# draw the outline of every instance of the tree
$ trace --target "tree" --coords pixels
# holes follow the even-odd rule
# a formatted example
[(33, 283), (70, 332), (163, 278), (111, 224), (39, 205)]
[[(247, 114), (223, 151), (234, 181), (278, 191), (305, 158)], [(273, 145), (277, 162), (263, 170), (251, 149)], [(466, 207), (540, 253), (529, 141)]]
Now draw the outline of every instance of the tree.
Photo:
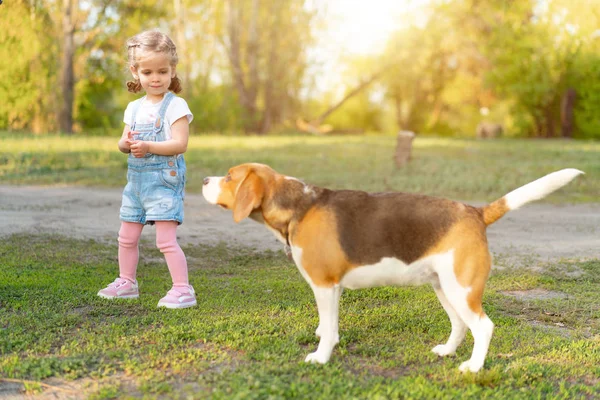
[[(515, 127), (522, 134), (538, 137), (555, 137), (561, 135), (561, 105), (566, 92), (573, 98), (577, 96), (577, 87), (582, 89), (598, 80), (597, 75), (582, 76), (580, 60), (585, 56), (586, 46), (594, 29), (598, 26), (598, 10), (587, 7), (587, 2), (578, 0), (572, 1), (550, 0), (543, 3), (530, 1), (524, 2), (513, 2), (509, 8), (502, 2), (494, 1), (481, 4), (478, 10), (480, 19), (491, 15), (493, 23), (487, 26), (489, 32), (485, 53), (493, 67), (486, 72), (486, 81), (498, 95), (512, 102), (511, 114), (516, 122)], [(563, 111), (563, 121), (566, 116)]]
[(78, 1), (74, 5), (74, 0), (63, 0), (63, 15), (62, 22), (63, 42), (61, 70), (61, 86), (63, 98), (62, 105), (59, 117), (59, 125), (61, 131), (69, 134), (73, 132), (73, 116), (74, 86), (75, 82), (73, 62), (75, 49), (74, 40), (75, 26), (73, 20), (73, 11), (78, 9)]
[(293, 113), (306, 68), (306, 49), (312, 39), (310, 25), (315, 14), (307, 9), (304, 0), (268, 1), (252, 0), (240, 1), (228, 0), (224, 11), (226, 18), (225, 26), (219, 37), (229, 61), (230, 72), (240, 105), (244, 111), (243, 127), (246, 132), (264, 134), (275, 123), (280, 122)]
[(3, 27), (0, 31), (0, 69), (5, 76), (0, 82), (0, 129), (16, 130), (21, 129), (28, 129), (38, 133), (55, 128), (54, 120), (56, 99), (54, 87), (56, 82), (55, 57), (58, 51), (53, 40), (55, 28), (51, 18), (51, 9), (44, 8), (36, 1), (17, 0), (9, 5), (3, 5), (0, 14), (0, 23)]
[(392, 61), (392, 71), (386, 74), (384, 79), (387, 96), (394, 105), (398, 125), (400, 129), (416, 132), (428, 131), (436, 124), (441, 112), (444, 91), (456, 75), (456, 63), (455, 45), (447, 31), (447, 22), (441, 15), (433, 16), (425, 28), (412, 27), (398, 32), (390, 42), (383, 58)]

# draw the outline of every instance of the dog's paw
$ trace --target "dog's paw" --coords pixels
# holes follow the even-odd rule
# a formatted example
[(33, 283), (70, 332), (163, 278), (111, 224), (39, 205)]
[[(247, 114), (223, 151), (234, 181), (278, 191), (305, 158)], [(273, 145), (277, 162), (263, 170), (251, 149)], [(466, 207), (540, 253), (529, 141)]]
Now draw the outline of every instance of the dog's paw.
[(317, 352), (312, 352), (314, 353), (310, 353), (305, 359), (305, 362), (310, 363), (315, 363), (324, 364), (328, 362), (329, 358), (320, 354)]
[(444, 344), (445, 345), (438, 345), (431, 350), (433, 352), (439, 356), (444, 356), (451, 355), (455, 354), (456, 350), (457, 349), (453, 349), (448, 346)]
[(464, 362), (460, 365), (459, 370), (464, 373), (465, 372), (470, 372), (475, 373), (479, 371), (481, 369), (483, 365), (478, 363), (474, 363), (470, 360)]

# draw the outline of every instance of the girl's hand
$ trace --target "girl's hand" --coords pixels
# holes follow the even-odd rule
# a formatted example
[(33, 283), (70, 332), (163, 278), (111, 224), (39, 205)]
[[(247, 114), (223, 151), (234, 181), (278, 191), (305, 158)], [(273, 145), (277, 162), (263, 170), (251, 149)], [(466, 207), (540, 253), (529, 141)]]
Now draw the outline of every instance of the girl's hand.
[(121, 152), (126, 153), (130, 153), (131, 137), (131, 131), (126, 131), (127, 136), (123, 135), (123, 136), (119, 141), (118, 146)]
[(135, 156), (133, 157), (139, 158), (143, 157), (148, 153), (149, 149), (149, 143), (145, 141), (134, 140), (130, 140), (130, 147), (131, 153)]
[(140, 132), (134, 131), (128, 131), (127, 133), (127, 137), (125, 140), (126, 146), (131, 152), (131, 145), (135, 143), (137, 140), (135, 139), (135, 135), (136, 135)]
[(131, 149), (130, 147), (133, 142), (134, 134), (138, 133), (139, 132), (132, 131), (129, 126), (129, 125), (126, 124), (124, 128), (122, 136), (118, 143), (119, 150), (124, 153), (129, 154), (127, 153), (131, 153)]

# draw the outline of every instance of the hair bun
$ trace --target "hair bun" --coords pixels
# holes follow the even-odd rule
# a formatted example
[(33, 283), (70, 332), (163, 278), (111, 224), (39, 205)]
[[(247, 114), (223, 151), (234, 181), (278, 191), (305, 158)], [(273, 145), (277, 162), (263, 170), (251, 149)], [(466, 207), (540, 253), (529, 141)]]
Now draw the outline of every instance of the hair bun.
[(127, 84), (126, 82), (128, 91), (132, 93), (136, 93), (140, 92), (142, 88), (141, 83), (139, 80), (134, 80), (136, 81), (128, 81)]

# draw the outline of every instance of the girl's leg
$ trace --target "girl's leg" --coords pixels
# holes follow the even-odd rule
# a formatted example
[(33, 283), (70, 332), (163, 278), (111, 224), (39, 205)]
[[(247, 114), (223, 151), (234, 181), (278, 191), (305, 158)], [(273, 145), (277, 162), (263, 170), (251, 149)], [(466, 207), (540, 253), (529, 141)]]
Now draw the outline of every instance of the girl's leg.
[(118, 241), (119, 245), (118, 256), (120, 274), (120, 278), (128, 280), (132, 282), (136, 282), (136, 272), (139, 259), (139, 250), (138, 245), (144, 224), (128, 222), (122, 222), (120, 227)]
[(139, 255), (138, 242), (144, 225), (138, 223), (122, 222), (119, 232), (118, 242), (119, 244), (118, 256), (120, 276), (113, 282), (103, 289), (98, 292), (98, 296), (111, 299), (117, 298), (132, 299), (139, 297), (139, 292), (136, 280), (136, 272)]
[(197, 304), (193, 288), (189, 285), (188, 276), (187, 262), (184, 254), (177, 242), (176, 231), (178, 224), (176, 221), (156, 221), (157, 238), (156, 242), (157, 246), (164, 255), (172, 278), (173, 284), (172, 289), (168, 291), (167, 295), (159, 300), (158, 307), (177, 308), (185, 308), (194, 306)]
[(178, 288), (189, 288), (187, 261), (185, 256), (177, 241), (176, 232), (178, 224), (176, 221), (156, 221), (156, 245), (163, 254), (166, 260), (173, 282), (173, 287)]

